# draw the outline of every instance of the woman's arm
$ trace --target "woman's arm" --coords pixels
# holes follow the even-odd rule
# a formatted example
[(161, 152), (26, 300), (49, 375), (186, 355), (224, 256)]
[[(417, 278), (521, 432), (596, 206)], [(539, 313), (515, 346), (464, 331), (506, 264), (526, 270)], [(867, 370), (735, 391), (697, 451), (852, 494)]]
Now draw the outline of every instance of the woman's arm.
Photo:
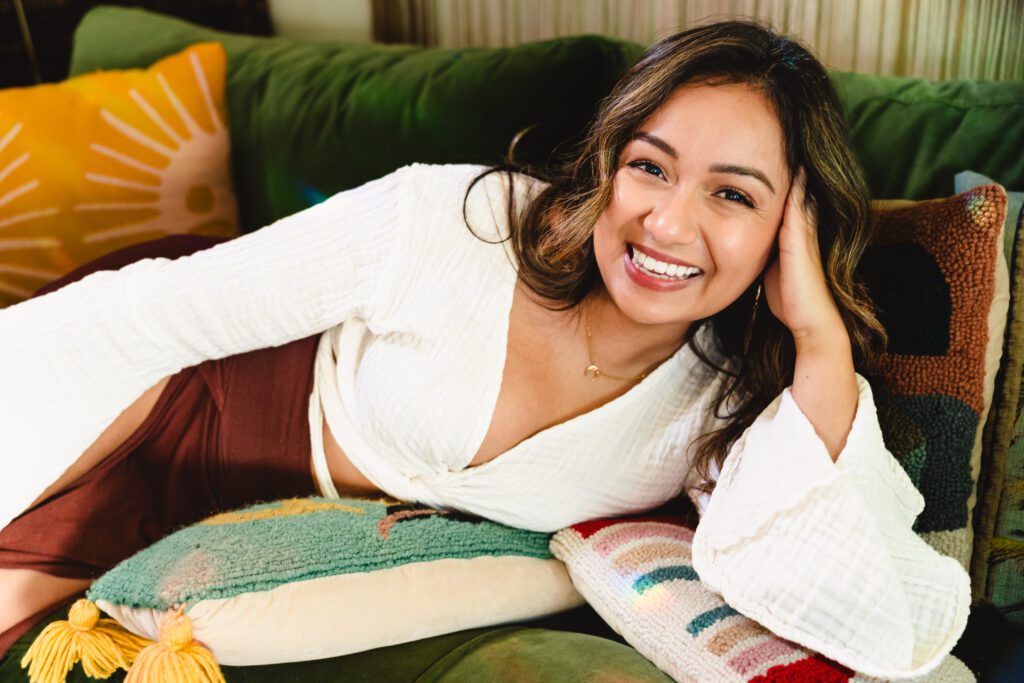
[(796, 341), (796, 357), (792, 392), (794, 400), (812, 424), (834, 463), (844, 448), (857, 407), (859, 391), (855, 375), (851, 346), (848, 334), (845, 328), (824, 330), (819, 336), (800, 337)]
[(204, 361), (279, 345), (320, 332), (352, 316), (371, 312), (401, 245), (400, 227), (407, 224), (407, 185), (416, 164), (335, 195), (321, 203), (254, 232), (178, 259), (149, 258), (114, 271), (100, 271), (50, 293), (0, 311), (0, 529), (62, 474), (126, 407), (162, 378)]

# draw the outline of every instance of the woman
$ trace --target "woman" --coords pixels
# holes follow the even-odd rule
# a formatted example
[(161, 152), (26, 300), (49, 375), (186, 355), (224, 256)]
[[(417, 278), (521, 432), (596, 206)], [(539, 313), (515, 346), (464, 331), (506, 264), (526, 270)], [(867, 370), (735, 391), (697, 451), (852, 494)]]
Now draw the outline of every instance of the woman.
[[(886, 338), (852, 272), (870, 236), (866, 188), (847, 141), (838, 99), (821, 64), (798, 44), (748, 22), (724, 22), (682, 31), (653, 45), (606, 97), (584, 141), (551, 176), (527, 172), (490, 175), (474, 166), (413, 164), (248, 235), (177, 260), (150, 260), (94, 275), (61, 290), (0, 312), (0, 331), (10, 348), (3, 371), (30, 386), (0, 412), (18, 417), (2, 430), (7, 443), (38, 455), (2, 493), (19, 504), (0, 523), (29, 508), (0, 533), (1, 631), (84, 588), (100, 571), (181, 524), (258, 499), (307, 494), (380, 494), (463, 510), (505, 523), (549, 532), (577, 521), (651, 509), (686, 491), (703, 516), (694, 541), (694, 564), (703, 581), (777, 632), (870, 674), (920, 674), (935, 667), (965, 627), (966, 572), (922, 543), (909, 528), (924, 502), (881, 441), (868, 384), (854, 369), (870, 370)], [(40, 538), (46, 516), (74, 497), (108, 497), (108, 516), (57, 543)], [(308, 433), (271, 434), (285, 367), (307, 402)], [(831, 572), (828, 587), (796, 582), (800, 572), (765, 543), (774, 533)], [(201, 400), (216, 408), (197, 431), (216, 436), (191, 448), (210, 453), (178, 453), (179, 418)], [(108, 479), (134, 467), (153, 497), (120, 509)], [(846, 552), (823, 550), (814, 530), (845, 534)], [(865, 579), (849, 552), (885, 560)], [(243, 405), (260, 440), (231, 424)], [(160, 471), (135, 465), (174, 459), (181, 463)], [(903, 578), (916, 588), (888, 605)], [(761, 566), (761, 576), (749, 576), (734, 558)], [(58, 325), (76, 331), (66, 344), (56, 342)], [(843, 630), (824, 617), (841, 613), (849, 622)], [(494, 215), (493, 193), (509, 205)]]

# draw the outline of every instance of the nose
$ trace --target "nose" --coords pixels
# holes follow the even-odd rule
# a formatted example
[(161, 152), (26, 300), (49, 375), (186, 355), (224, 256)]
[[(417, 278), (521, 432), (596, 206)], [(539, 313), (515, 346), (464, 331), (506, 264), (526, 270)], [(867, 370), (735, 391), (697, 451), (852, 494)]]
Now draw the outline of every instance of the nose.
[(644, 219), (643, 225), (654, 243), (669, 247), (675, 244), (688, 244), (696, 240), (700, 230), (696, 203), (691, 200), (691, 194), (682, 184), (677, 187), (660, 195)]

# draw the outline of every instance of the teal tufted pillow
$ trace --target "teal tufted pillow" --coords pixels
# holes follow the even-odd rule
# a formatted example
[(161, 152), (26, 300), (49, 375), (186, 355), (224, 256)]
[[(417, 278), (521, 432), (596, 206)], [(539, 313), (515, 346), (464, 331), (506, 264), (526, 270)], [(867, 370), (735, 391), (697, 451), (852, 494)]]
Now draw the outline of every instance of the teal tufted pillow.
[(219, 663), (233, 665), (268, 664), (333, 657), (475, 627), (532, 619), (576, 607), (585, 602), (573, 587), (562, 563), (552, 557), (548, 548), (550, 534), (519, 530), (462, 513), (395, 501), (309, 497), (264, 503), (214, 516), (172, 534), (127, 559), (95, 581), (86, 597), (133, 633), (157, 641), (164, 617), (181, 610), (190, 620), (193, 637), (212, 652)]

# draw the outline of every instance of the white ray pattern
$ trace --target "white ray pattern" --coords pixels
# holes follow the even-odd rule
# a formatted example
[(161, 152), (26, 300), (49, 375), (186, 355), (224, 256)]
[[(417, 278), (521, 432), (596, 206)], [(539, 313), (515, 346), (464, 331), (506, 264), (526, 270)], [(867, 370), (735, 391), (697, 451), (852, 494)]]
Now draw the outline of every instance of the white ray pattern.
[[(54, 215), (58, 210), (55, 206), (16, 214), (0, 220), (0, 229), (42, 216)], [(0, 208), (17, 198), (30, 192), (38, 187), (40, 183), (38, 180), (31, 180), (5, 192), (0, 188)], [(0, 184), (18, 168), (28, 161), (31, 156), (29, 152), (25, 152), (0, 169)], [(23, 123), (17, 122), (0, 139), (0, 156), (23, 128)]]
[[(0, 275), (16, 275), (36, 279), (42, 282), (40, 287), (59, 278), (61, 274), (48, 269), (9, 265), (0, 265)], [(26, 299), (32, 296), (39, 287), (28, 289), (0, 280), (0, 292), (11, 294), (22, 299)]]
[[(26, 162), (30, 157), (30, 153), (26, 152), (17, 158), (0, 171), (0, 183), (11, 173)], [(0, 151), (2, 151), (2, 147), (0, 147)]]
[[(234, 224), (235, 202), (221, 175), (228, 164), (229, 146), (228, 132), (215, 107), (204, 71), (196, 53), (190, 53), (189, 60), (213, 128), (212, 132), (204, 129), (187, 110), (162, 73), (157, 73), (156, 77), (169, 103), (187, 131), (185, 137), (176, 131), (144, 96), (133, 88), (129, 94), (140, 110), (172, 143), (165, 144), (126, 122), (108, 110), (101, 110), (102, 119), (122, 136), (168, 160), (167, 166), (160, 167), (97, 143), (90, 144), (91, 150), (119, 163), (130, 178), (92, 172), (85, 172), (86, 181), (106, 186), (129, 189), (146, 194), (114, 201), (82, 202), (74, 205), (77, 212), (126, 212), (116, 227), (90, 231), (83, 236), (84, 242), (93, 243), (153, 233), (151, 240), (163, 234), (192, 232), (212, 221), (222, 221), (229, 226)], [(189, 193), (199, 192), (205, 199), (203, 211), (188, 210)], [(149, 218), (132, 221), (125, 219), (141, 211)]]
[(13, 239), (0, 240), (0, 252), (23, 249), (39, 248), (43, 247), (48, 248), (55, 248), (59, 247), (61, 243), (58, 239), (50, 237), (27, 237), (22, 239), (12, 238)]
[[(0, 264), (0, 293), (10, 294), (18, 299), (29, 298), (38, 287), (28, 288), (14, 284), (1, 276), (10, 275), (37, 280), (41, 286), (61, 276), (61, 272), (50, 269)], [(10, 189), (3, 188), (4, 181), (31, 158), (30, 152), (24, 152), (11, 161), (0, 167), (0, 208), (36, 190), (40, 185), (40, 181), (35, 179), (24, 182)], [(0, 239), (0, 252), (25, 251), (59, 248), (59, 240), (52, 237), (12, 237)], [(20, 212), (0, 218), (0, 230), (57, 214), (59, 207), (45, 207)], [(0, 156), (3, 153), (23, 128), (23, 123), (17, 122), (0, 137)]]

